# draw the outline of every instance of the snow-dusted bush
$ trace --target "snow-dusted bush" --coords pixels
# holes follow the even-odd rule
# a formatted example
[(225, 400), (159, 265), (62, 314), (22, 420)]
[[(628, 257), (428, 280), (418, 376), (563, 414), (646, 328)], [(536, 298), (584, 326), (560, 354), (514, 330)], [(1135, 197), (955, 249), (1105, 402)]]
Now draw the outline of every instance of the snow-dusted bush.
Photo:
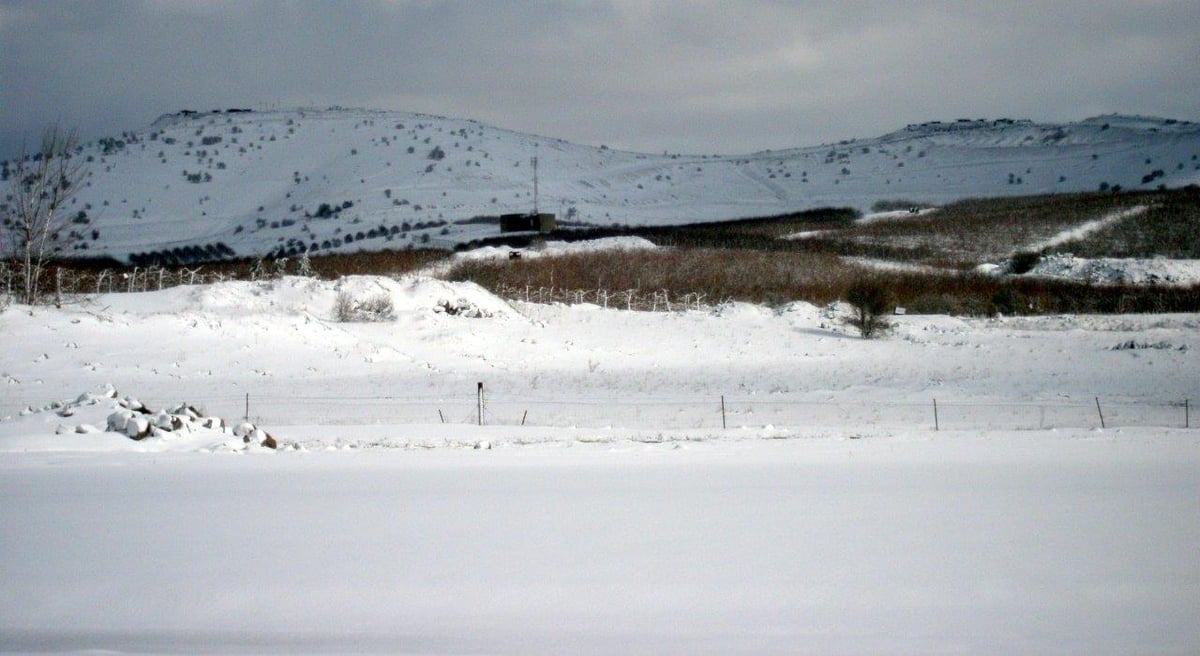
[(311, 263), (308, 250), (307, 249), (301, 253), (301, 254), (297, 261), (297, 270), (296, 275), (308, 278), (313, 278), (317, 277), (317, 274)]
[(396, 317), (393, 303), (390, 297), (385, 294), (380, 293), (361, 300), (354, 298), (348, 291), (340, 291), (335, 299), (334, 314), (335, 320), (341, 322), (376, 322), (391, 321)]

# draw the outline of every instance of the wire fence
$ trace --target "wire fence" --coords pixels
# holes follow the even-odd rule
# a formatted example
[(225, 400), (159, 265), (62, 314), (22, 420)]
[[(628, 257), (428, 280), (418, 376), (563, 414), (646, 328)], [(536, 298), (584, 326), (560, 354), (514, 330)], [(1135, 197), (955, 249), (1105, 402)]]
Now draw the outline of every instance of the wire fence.
[(228, 418), (244, 418), (267, 425), (388, 425), (443, 424), (577, 428), (705, 430), (769, 427), (795, 429), (803, 428), (943, 430), (1047, 430), (1060, 428), (1191, 427), (1190, 400), (1150, 401), (1108, 400), (1098, 398), (1032, 402), (940, 400), (805, 400), (741, 396), (685, 397), (657, 396), (560, 397), (493, 394), (480, 390), (474, 395), (415, 397), (385, 396), (308, 396), (248, 394), (241, 398), (201, 399), (208, 412)]
[(725, 302), (730, 299), (714, 299), (703, 293), (677, 293), (666, 289), (654, 290), (630, 289), (623, 290), (595, 289), (581, 289), (554, 287), (513, 286), (502, 283), (496, 293), (501, 297), (533, 303), (592, 304), (606, 308), (643, 311), (673, 311), (700, 310), (708, 306)]
[[(247, 271), (239, 273), (194, 267), (137, 266), (122, 270), (82, 270), (54, 267), (44, 279), (41, 294), (59, 299), (72, 296), (159, 291), (177, 286), (210, 284), (234, 280), (258, 281), (290, 274), (305, 276), (315, 275), (307, 260), (281, 258), (270, 262), (260, 261), (253, 263)], [(712, 298), (702, 293), (679, 293), (664, 289), (651, 290), (637, 289), (613, 290), (501, 285), (495, 292), (503, 298), (534, 303), (593, 304), (606, 308), (656, 312), (699, 310), (726, 302), (728, 298)], [(21, 279), (19, 269), (0, 260), (0, 296), (12, 298)]]
[[(186, 285), (201, 285), (234, 280), (246, 280), (255, 281), (279, 277), (290, 273), (296, 275), (314, 275), (307, 259), (280, 258), (272, 261), (255, 261), (242, 274), (199, 267), (185, 267), (139, 266), (118, 270), (105, 269), (85, 270), (52, 266), (44, 277), (39, 294), (59, 298), (77, 295), (148, 292)], [(11, 297), (16, 294), (24, 279), (19, 267), (7, 262), (0, 261), (0, 295)]]

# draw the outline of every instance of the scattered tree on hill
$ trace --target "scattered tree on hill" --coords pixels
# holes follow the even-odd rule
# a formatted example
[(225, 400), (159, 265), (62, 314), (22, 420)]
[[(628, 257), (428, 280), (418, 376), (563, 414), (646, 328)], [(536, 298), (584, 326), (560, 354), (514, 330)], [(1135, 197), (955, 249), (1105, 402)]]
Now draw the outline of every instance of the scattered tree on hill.
[(13, 165), (7, 193), (0, 207), (0, 253), (13, 261), (18, 287), (16, 291), (20, 301), (27, 304), (36, 304), (41, 296), (39, 292), (46, 266), (55, 254), (67, 249), (85, 231), (68, 229), (69, 224), (85, 215), (67, 212), (65, 206), (76, 194), (85, 174), (85, 161), (75, 153), (80, 142), (76, 130), (64, 131), (54, 124), (42, 133), (41, 147), (31, 155), (23, 148)]

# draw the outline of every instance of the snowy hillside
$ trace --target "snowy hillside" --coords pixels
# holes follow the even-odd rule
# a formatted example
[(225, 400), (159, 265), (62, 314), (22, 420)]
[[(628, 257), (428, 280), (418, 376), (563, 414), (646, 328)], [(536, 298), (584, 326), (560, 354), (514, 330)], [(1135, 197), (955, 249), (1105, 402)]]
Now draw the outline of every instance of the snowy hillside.
[(582, 145), (490, 127), (473, 121), (396, 112), (332, 109), (326, 110), (193, 112), (163, 116), (145, 129), (83, 146), (91, 176), (69, 211), (92, 219), (74, 253), (119, 258), (170, 251), (183, 260), (282, 253), (348, 251), (428, 246), (444, 248), (498, 234), (498, 226), (469, 218), (534, 210), (533, 157), (539, 158), (538, 210), (557, 213), (561, 225), (670, 224), (770, 215), (827, 206), (866, 208), (880, 199), (943, 202), (969, 197), (1182, 186), (1200, 181), (1200, 124), (1172, 120), (1109, 116), (1068, 124), (1041, 124), (1003, 119), (916, 124), (884, 136), (811, 147), (732, 156), (631, 153)]

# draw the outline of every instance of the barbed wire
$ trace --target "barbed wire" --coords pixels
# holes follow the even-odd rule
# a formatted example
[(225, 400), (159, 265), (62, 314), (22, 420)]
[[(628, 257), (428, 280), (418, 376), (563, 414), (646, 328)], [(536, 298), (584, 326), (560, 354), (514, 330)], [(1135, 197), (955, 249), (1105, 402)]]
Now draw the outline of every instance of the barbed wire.
[(617, 395), (577, 398), (490, 392), (484, 395), (368, 396), (252, 394), (241, 397), (207, 396), (188, 398), (188, 402), (225, 417), (243, 415), (261, 424), (380, 425), (458, 424), (521, 425), (568, 428), (705, 429), (765, 426), (780, 428), (819, 427), (852, 430), (866, 428), (938, 430), (972, 429), (1037, 430), (1064, 428), (1165, 427), (1190, 428), (1190, 402), (1186, 400), (1118, 400), (1084, 399), (1035, 401), (904, 399), (845, 399), (829, 401), (796, 399), (764, 399), (751, 396)]
[[(202, 267), (183, 267), (169, 268), (155, 265), (144, 267), (137, 266), (124, 270), (104, 269), (93, 271), (56, 267), (40, 292), (42, 296), (51, 296), (59, 300), (72, 296), (159, 291), (177, 286), (210, 284), (234, 280), (260, 281), (278, 278), (294, 271), (294, 275), (311, 276), (315, 275), (306, 258), (299, 258), (294, 267), (286, 257), (268, 263), (260, 261), (251, 266), (246, 276), (222, 271), (206, 270)], [(0, 295), (11, 298), (20, 275), (19, 266), (0, 261)]]
[(623, 290), (595, 289), (579, 289), (551, 287), (516, 286), (501, 283), (495, 293), (504, 298), (532, 303), (593, 304), (601, 307), (643, 311), (672, 311), (697, 310), (727, 301), (729, 299), (711, 299), (704, 293), (673, 293), (667, 289), (652, 290), (630, 289)]
[[(301, 257), (293, 267), (286, 257), (269, 263), (260, 261), (250, 267), (248, 277), (220, 271), (209, 271), (201, 267), (168, 268), (155, 265), (119, 271), (107, 269), (92, 271), (56, 268), (50, 282), (53, 288), (44, 291), (60, 300), (70, 296), (159, 291), (176, 286), (209, 284), (241, 279), (257, 281), (281, 277), (294, 268), (296, 275), (314, 275), (311, 266)], [(726, 302), (730, 299), (710, 299), (705, 293), (674, 293), (667, 289), (647, 290), (576, 289), (553, 287), (514, 286), (505, 284), (496, 289), (497, 295), (507, 299), (542, 304), (593, 304), (601, 307), (641, 311), (676, 311), (699, 310)], [(8, 263), (0, 262), (0, 293), (11, 297), (16, 273)]]

